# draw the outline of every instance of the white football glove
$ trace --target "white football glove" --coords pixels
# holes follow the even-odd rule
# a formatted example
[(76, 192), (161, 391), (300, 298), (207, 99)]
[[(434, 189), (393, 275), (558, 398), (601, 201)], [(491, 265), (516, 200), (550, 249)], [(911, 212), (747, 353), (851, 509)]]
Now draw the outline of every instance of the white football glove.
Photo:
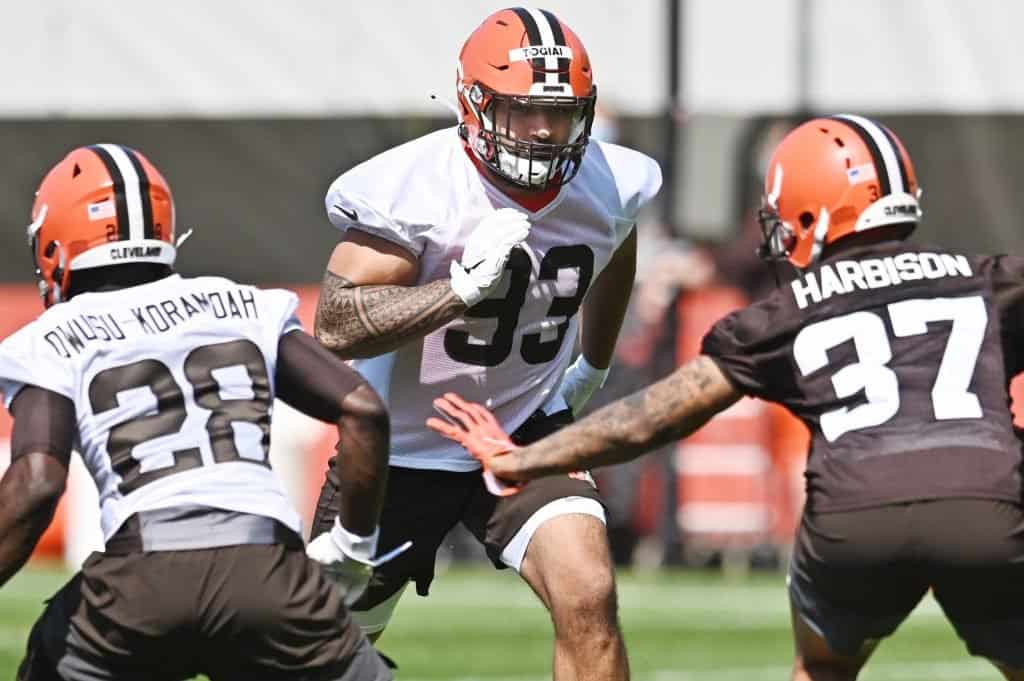
[(319, 535), (306, 546), (307, 557), (321, 564), (325, 575), (337, 583), (342, 592), (345, 605), (350, 606), (360, 598), (366, 589), (376, 567), (389, 561), (409, 548), (413, 542), (406, 542), (389, 553), (375, 559), (379, 534), (379, 528), (372, 535), (365, 537), (353, 534), (341, 526), (340, 522), (337, 518), (332, 529)]
[(481, 220), (468, 238), (460, 261), (450, 263), (451, 288), (469, 308), (488, 296), (500, 284), (511, 249), (525, 240), (529, 232), (530, 224), (525, 213), (511, 208), (503, 208), (495, 211)]
[[(609, 368), (599, 369), (592, 366), (581, 353), (573, 364), (569, 366), (563, 375), (559, 390), (559, 396), (572, 411), (574, 416), (579, 414), (596, 390), (604, 385), (609, 373)], [(545, 408), (546, 413), (552, 413)]]

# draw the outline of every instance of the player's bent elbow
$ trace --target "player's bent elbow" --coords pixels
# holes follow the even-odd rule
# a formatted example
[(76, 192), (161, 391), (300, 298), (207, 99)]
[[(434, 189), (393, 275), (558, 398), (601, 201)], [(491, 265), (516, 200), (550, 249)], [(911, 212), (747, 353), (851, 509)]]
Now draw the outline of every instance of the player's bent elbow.
[(26, 492), (27, 502), (32, 508), (38, 511), (46, 511), (48, 514), (53, 512), (58, 504), (65, 490), (65, 483), (62, 481), (58, 483), (49, 481), (43, 481), (37, 484), (33, 484)]
[(61, 498), (65, 490), (65, 485), (62, 483), (58, 485), (49, 485), (44, 488), (39, 490), (29, 501), (34, 524), (38, 523), (37, 527), (44, 529), (49, 526), (52, 519), (55, 514)]
[(351, 343), (346, 342), (345, 338), (334, 333), (323, 324), (318, 316), (314, 324), (314, 337), (321, 346), (334, 354), (347, 358), (347, 354), (350, 349)]
[(377, 432), (387, 439), (390, 429), (390, 420), (386, 405), (377, 392), (368, 383), (363, 383), (346, 396), (342, 404), (346, 416), (357, 419), (363, 423), (366, 427)]
[(353, 338), (325, 330), (317, 324), (314, 328), (314, 336), (320, 345), (337, 357), (344, 360), (365, 359), (376, 357), (385, 352), (380, 347), (366, 339)]
[(27, 507), (35, 511), (44, 510), (53, 511), (65, 491), (66, 485), (66, 468), (58, 464), (52, 455), (42, 452), (32, 452), (24, 456), (29, 472), (20, 493)]

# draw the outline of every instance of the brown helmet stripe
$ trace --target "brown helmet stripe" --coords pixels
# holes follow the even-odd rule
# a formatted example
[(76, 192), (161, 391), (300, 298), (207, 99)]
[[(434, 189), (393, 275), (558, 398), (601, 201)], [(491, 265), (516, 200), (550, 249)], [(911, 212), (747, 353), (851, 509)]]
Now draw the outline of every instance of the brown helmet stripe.
[[(149, 179), (136, 156), (135, 152), (128, 148), (117, 144), (98, 144), (90, 147), (103, 161), (111, 175), (117, 199), (117, 207), (119, 234), (121, 239), (141, 240), (153, 234), (153, 213)], [(125, 218), (122, 222), (122, 209)]]
[(878, 125), (877, 127), (881, 130), (892, 146), (894, 152), (896, 157), (903, 186), (905, 191), (910, 192), (910, 182), (905, 160), (900, 147), (891, 131), (886, 126)]
[[(527, 9), (521, 7), (512, 8), (520, 19), (524, 26), (527, 36), (530, 46), (539, 46), (543, 44), (539, 28), (532, 15)], [(544, 57), (530, 59), (533, 70), (533, 82), (537, 83), (545, 81), (544, 62)]]
[(883, 126), (865, 117), (849, 114), (842, 114), (831, 118), (848, 126), (863, 140), (870, 153), (878, 174), (880, 195), (884, 196), (893, 193), (902, 193), (910, 190), (907, 181), (906, 168), (899, 150)]

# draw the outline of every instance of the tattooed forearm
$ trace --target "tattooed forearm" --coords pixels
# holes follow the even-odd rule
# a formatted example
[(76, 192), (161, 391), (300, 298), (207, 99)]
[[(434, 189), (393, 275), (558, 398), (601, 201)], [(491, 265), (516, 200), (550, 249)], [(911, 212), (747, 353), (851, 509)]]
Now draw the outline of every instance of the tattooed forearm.
[(323, 345), (343, 358), (371, 357), (388, 352), (413, 339), (424, 336), (464, 312), (467, 306), (453, 293), (447, 278), (416, 287), (385, 285), (357, 286), (343, 277), (327, 272), (323, 280), (315, 320), (315, 335)]
[(690, 434), (699, 428), (713, 416), (735, 402), (740, 396), (711, 359), (701, 356), (682, 367), (667, 377), (645, 389), (604, 407), (577, 423), (561, 430), (539, 442), (493, 460), (495, 475), (516, 479), (527, 479), (546, 474), (568, 472), (627, 461), (655, 448)]

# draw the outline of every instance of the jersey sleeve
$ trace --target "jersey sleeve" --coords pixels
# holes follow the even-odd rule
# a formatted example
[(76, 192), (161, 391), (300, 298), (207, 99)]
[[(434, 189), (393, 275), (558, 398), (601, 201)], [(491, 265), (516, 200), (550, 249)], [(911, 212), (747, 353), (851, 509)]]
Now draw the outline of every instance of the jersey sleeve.
[(1021, 315), (1024, 311), (1024, 258), (1017, 256), (1001, 255), (983, 258), (980, 269), (988, 270), (996, 304), (1012, 325), (1024, 328), (1024, 319)]
[(74, 369), (70, 362), (59, 355), (36, 330), (34, 325), (30, 325), (9, 337), (0, 344), (0, 392), (3, 396), (4, 404), (8, 409), (22, 387), (34, 385), (74, 400)]
[(979, 264), (982, 271), (987, 271), (990, 278), (993, 296), (993, 302), (999, 316), (1004, 342), (1004, 349), (1012, 371), (1016, 372), (1024, 370), (1024, 316), (1024, 257), (1007, 255), (985, 257)]
[(662, 184), (662, 176), (660, 167), (656, 161), (643, 153), (618, 145), (602, 142), (597, 142), (600, 155), (604, 157), (617, 193), (617, 205), (608, 207), (615, 212), (615, 228), (616, 248), (622, 243), (635, 226), (639, 213), (658, 193)]
[(713, 359), (736, 389), (747, 395), (778, 402), (783, 384), (792, 382), (792, 369), (787, 350), (789, 346), (786, 332), (780, 328), (770, 299), (732, 313), (718, 321), (704, 337), (702, 343), (702, 353)]
[(325, 200), (327, 215), (332, 224), (343, 232), (354, 228), (396, 244), (418, 258), (426, 248), (435, 220), (431, 216), (443, 193), (440, 189), (428, 187), (424, 176), (431, 174), (426, 171), (417, 175), (417, 167), (423, 163), (416, 158), (407, 158), (402, 149), (395, 149), (369, 160), (338, 177), (329, 188)]
[(617, 190), (620, 204), (620, 214), (623, 219), (634, 222), (642, 208), (650, 202), (658, 193), (662, 184), (662, 174), (659, 164), (652, 158), (638, 151), (621, 146), (604, 142), (597, 142), (600, 153), (607, 163)]
[(260, 292), (263, 299), (269, 325), (274, 338), (278, 338), (292, 331), (299, 330), (305, 330), (297, 314), (299, 302), (298, 296), (294, 292), (283, 289), (265, 289)]
[(255, 289), (260, 311), (260, 346), (265, 358), (269, 372), (272, 376), (276, 375), (279, 358), (278, 353), (282, 336), (296, 330), (303, 330), (303, 326), (297, 315), (298, 299), (297, 294), (285, 289)]
[(326, 198), (326, 208), (328, 217), (333, 225), (343, 232), (354, 228), (397, 244), (417, 257), (423, 251), (423, 244), (418, 241), (415, 229), (411, 226), (390, 217), (384, 210), (376, 208), (366, 197), (344, 191), (344, 187), (333, 185)]
[(622, 196), (623, 204), (623, 212), (626, 218), (635, 221), (640, 210), (656, 196), (662, 186), (662, 176), (660, 167), (654, 159), (635, 151), (637, 157), (635, 161), (635, 174), (632, 182), (626, 183), (625, 190)]

